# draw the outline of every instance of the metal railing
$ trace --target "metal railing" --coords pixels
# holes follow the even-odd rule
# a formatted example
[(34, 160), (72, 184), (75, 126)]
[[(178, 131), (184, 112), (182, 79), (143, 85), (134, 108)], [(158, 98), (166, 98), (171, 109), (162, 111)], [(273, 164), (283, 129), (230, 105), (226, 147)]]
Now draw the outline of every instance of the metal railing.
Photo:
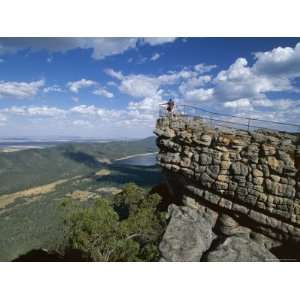
[[(244, 130), (248, 131), (252, 131), (260, 129), (267, 130), (288, 132), (299, 133), (300, 131), (300, 124), (286, 123), (274, 121), (264, 120), (256, 118), (251, 118), (243, 117), (232, 115), (213, 112), (197, 107), (188, 105), (176, 105), (174, 112), (174, 117), (199, 118), (213, 127), (220, 127), (224, 128)], [(159, 117), (166, 117), (171, 115), (166, 109), (166, 105), (160, 105), (159, 110)]]

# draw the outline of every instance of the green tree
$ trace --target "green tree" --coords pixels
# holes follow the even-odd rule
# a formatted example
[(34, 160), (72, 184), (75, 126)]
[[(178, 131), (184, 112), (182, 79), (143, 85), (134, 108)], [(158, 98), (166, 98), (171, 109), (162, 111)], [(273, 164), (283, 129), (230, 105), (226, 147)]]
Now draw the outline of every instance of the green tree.
[(164, 227), (163, 216), (156, 208), (161, 198), (156, 194), (149, 195), (142, 189), (134, 184), (128, 184), (121, 193), (111, 198), (99, 198), (91, 207), (84, 207), (77, 205), (64, 203), (67, 209), (66, 218), (66, 234), (69, 242), (70, 248), (81, 252), (84, 259), (95, 261), (152, 261), (158, 259), (158, 243)]

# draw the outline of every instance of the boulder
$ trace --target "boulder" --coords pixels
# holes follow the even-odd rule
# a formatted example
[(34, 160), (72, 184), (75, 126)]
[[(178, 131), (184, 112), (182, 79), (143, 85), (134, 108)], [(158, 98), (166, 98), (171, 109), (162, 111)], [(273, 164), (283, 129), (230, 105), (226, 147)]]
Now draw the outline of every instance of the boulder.
[(216, 236), (212, 230), (215, 224), (217, 215), (189, 207), (183, 206), (178, 206), (171, 204), (169, 208), (170, 221), (165, 232), (159, 247), (161, 254), (161, 261), (181, 262), (182, 261), (200, 261), (201, 258), (204, 252), (208, 250)]
[(205, 261), (212, 262), (246, 262), (279, 261), (270, 251), (261, 244), (259, 244), (253, 240), (245, 236), (232, 236), (225, 239), (223, 243), (216, 247), (216, 249), (208, 253), (205, 258)]
[(250, 229), (246, 227), (240, 226), (238, 222), (230, 216), (226, 214), (222, 214), (219, 219), (218, 222), (219, 223), (218, 226), (219, 231), (224, 235), (228, 236), (237, 235), (248, 235), (252, 232), (251, 231)]

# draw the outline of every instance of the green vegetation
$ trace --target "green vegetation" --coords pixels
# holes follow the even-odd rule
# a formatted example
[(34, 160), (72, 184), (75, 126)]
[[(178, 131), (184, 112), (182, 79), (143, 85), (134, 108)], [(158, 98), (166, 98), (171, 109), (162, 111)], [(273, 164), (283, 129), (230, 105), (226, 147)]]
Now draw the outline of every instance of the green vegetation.
[(21, 205), (11, 210), (3, 211), (0, 215), (0, 261), (10, 261), (16, 258), (20, 255), (28, 252), (33, 249), (45, 248), (50, 250), (54, 250), (63, 243), (63, 239), (64, 237), (62, 232), (64, 215), (61, 206), (62, 200), (56, 199), (58, 200), (48, 201), (42, 200), (40, 201), (36, 201), (26, 205)]
[(160, 201), (160, 196), (156, 194), (149, 195), (141, 188), (133, 184), (127, 184), (121, 193), (109, 198), (98, 198), (91, 206), (85, 207), (70, 201), (65, 202), (66, 211), (65, 230), (69, 246), (73, 250), (81, 251), (82, 259), (89, 261), (154, 261), (159, 258), (158, 243), (163, 231), (164, 225), (163, 213), (159, 212), (157, 208)]
[(7, 261), (12, 260), (20, 255), (28, 252), (33, 249), (45, 248), (50, 250), (58, 244), (62, 243), (63, 235), (62, 237), (63, 218), (64, 218), (60, 204), (66, 196), (76, 190), (87, 191), (95, 195), (89, 200), (83, 201), (89, 203), (100, 197), (108, 195), (97, 190), (103, 187), (113, 187), (122, 188), (128, 182), (133, 181), (148, 190), (153, 186), (159, 184), (162, 180), (160, 171), (158, 167), (131, 166), (121, 165), (116, 166), (110, 165), (112, 171), (110, 175), (98, 178), (94, 175), (75, 179), (66, 182), (60, 185), (52, 192), (38, 196), (32, 203), (32, 198), (19, 198), (13, 203), (0, 210), (0, 261)]
[[(125, 156), (148, 152), (156, 152), (156, 147), (153, 137), (139, 141), (75, 144), (66, 144), (44, 149), (34, 149), (0, 154), (0, 195), (11, 193), (63, 179), (68, 179), (48, 192), (31, 196), (25, 193), (9, 204), (0, 208), (0, 261), (10, 261), (34, 249), (44, 248), (52, 251), (64, 246), (64, 236), (62, 230), (64, 222), (64, 212), (61, 207), (62, 199), (68, 198), (72, 199), (72, 192), (82, 192), (82, 199), (75, 199), (72, 203), (77, 203), (79, 208), (95, 205), (95, 199), (105, 197), (107, 204), (107, 195), (110, 195), (109, 188), (121, 189), (129, 182), (134, 182), (148, 191), (154, 186), (160, 183), (162, 179), (160, 170), (158, 166), (140, 166), (102, 163), (98, 161), (107, 158), (111, 160)], [(148, 255), (149, 249), (155, 246), (153, 241), (144, 244), (138, 248), (138, 254), (134, 254), (133, 260), (141, 260)], [(118, 214), (118, 223), (123, 219), (119, 215), (115, 200), (111, 200), (109, 208)], [(108, 170), (107, 174), (99, 177), (97, 173), (103, 169)], [(127, 243), (136, 245), (137, 241), (136, 237)], [(123, 234), (125, 234), (124, 228), (126, 221), (122, 226)]]
[(101, 143), (80, 143), (68, 144), (42, 149), (32, 149), (8, 153), (0, 153), (0, 194), (12, 193), (23, 189), (27, 189), (32, 187), (42, 185), (54, 181), (79, 175), (87, 175), (92, 173), (103, 165), (98, 160), (105, 159), (113, 160), (124, 156), (157, 151), (154, 136), (146, 139), (134, 141), (124, 141)]

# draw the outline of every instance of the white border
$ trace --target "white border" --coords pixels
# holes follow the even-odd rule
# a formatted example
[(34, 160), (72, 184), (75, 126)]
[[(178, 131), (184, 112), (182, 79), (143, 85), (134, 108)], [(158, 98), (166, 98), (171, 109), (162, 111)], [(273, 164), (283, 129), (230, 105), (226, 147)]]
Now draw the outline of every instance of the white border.
[(57, 0), (28, 0), (24, 1), (16, 0), (2, 0), (0, 7), (0, 36), (7, 36), (135, 36), (139, 37), (144, 36), (282, 36), (300, 36), (299, 15), (299, 0), (280, 1), (276, 0), (209, 0), (205, 1), (189, 0), (88, 0), (81, 1)]
[[(186, 0), (182, 1), (174, 0), (118, 0), (88, 0), (80, 1), (46, 0), (1, 1), (0, 10), (0, 36), (165, 36), (300, 36), (299, 15), (299, 1), (293, 0), (278, 1), (262, 0), (210, 0), (206, 1)], [(292, 298), (298, 285), (298, 263), (148, 263), (140, 264), (132, 263), (110, 264), (90, 263), (0, 263), (0, 299), (44, 299), (152, 299), (215, 299), (287, 299)]]
[(281, 263), (154, 263), (15, 263), (1, 263), (1, 299), (28, 299), (33, 300), (74, 299), (137, 299), (141, 300), (166, 299), (179, 299), (183, 300), (202, 299), (237, 299), (241, 300), (266, 299), (290, 299), (295, 295), (298, 284), (298, 276), (291, 276), (296, 275), (298, 264)]

